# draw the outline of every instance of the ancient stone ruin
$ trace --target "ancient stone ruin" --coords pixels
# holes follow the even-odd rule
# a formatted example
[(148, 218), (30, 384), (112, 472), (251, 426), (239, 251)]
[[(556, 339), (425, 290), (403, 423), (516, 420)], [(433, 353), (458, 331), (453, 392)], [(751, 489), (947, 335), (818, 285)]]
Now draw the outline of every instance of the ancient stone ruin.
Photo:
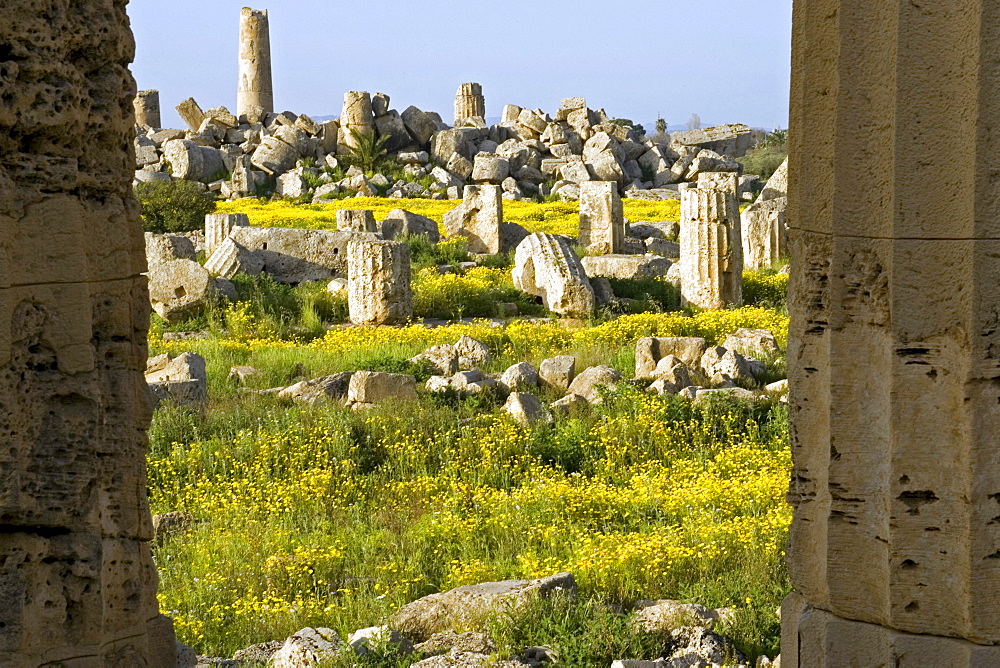
[(716, 309), (742, 304), (742, 273), (743, 269), (740, 214), (735, 194), (728, 190), (688, 188), (682, 191), (680, 244), (681, 260), (680, 280), (682, 302), (702, 308)]
[(481, 84), (475, 83), (465, 83), (460, 86), (456, 94), (454, 109), (454, 114), (455, 124), (458, 125), (467, 119), (481, 119), (485, 124), (485, 99), (483, 95)]
[(177, 658), (171, 621), (159, 614), (156, 597), (157, 578), (149, 547), (153, 531), (146, 498), (145, 455), (151, 403), (144, 378), (149, 305), (138, 207), (131, 193), (134, 82), (127, 68), (134, 50), (123, 1), (73, 4), (72, 11), (55, 12), (45, 3), (11, 0), (4, 4), (0, 26), (0, 70), (5, 80), (0, 123), (0, 455), (0, 666), (137, 666), (174, 668)]
[(621, 199), (615, 182), (589, 181), (582, 184), (580, 188), (580, 221), (579, 244), (591, 251), (602, 254), (622, 253), (625, 237), (625, 225)]
[(240, 30), (237, 116), (245, 115), (260, 118), (274, 111), (268, 12), (264, 10), (255, 10), (246, 7), (241, 10)]
[(951, 13), (922, 3), (897, 3), (891, 9), (862, 0), (809, 0), (794, 19), (789, 206), (793, 261), (789, 352), (793, 469), (789, 498), (795, 508), (787, 557), (794, 590), (782, 608), (782, 665), (818, 667), (863, 666), (1000, 666), (1000, 490), (998, 396), (1000, 233), (997, 212), (995, 158), (998, 89), (996, 47), (1000, 34), (995, 5)]
[(137, 92), (134, 102), (135, 121), (136, 125), (148, 128), (160, 128), (162, 124), (161, 119), (159, 90), (145, 90)]
[(407, 243), (368, 239), (359, 236), (352, 239), (348, 245), (348, 303), (351, 322), (355, 324), (398, 324), (406, 322), (413, 314), (413, 301), (411, 285), (410, 249)]

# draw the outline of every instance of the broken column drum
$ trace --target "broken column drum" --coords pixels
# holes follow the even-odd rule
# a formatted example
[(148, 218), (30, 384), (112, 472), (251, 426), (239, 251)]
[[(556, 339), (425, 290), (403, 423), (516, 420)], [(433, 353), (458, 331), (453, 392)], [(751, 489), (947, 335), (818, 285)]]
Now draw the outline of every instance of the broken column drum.
[(461, 84), (456, 94), (455, 103), (455, 122), (457, 123), (464, 119), (476, 117), (485, 118), (485, 100), (482, 91), (481, 85), (477, 83), (467, 83)]
[(241, 13), (240, 28), (238, 92), (236, 116), (255, 114), (268, 114), (274, 111), (268, 12), (264, 10), (254, 10), (250, 8), (243, 8)]
[(133, 102), (136, 120), (137, 125), (149, 128), (159, 129), (161, 126), (161, 118), (159, 92), (158, 90), (146, 90), (144, 91), (138, 91)]
[(719, 309), (742, 303), (742, 248), (739, 209), (735, 194), (727, 190), (688, 188), (681, 191), (681, 224), (680, 237), (681, 291), (682, 303), (708, 309)]
[(348, 242), (348, 304), (351, 323), (374, 325), (404, 323), (413, 316), (413, 298), (411, 286), (410, 246), (403, 242), (384, 241), (360, 236)]
[(209, 258), (217, 247), (230, 236), (232, 229), (239, 226), (249, 226), (249, 217), (245, 214), (207, 214), (205, 218), (205, 254)]
[(1000, 201), (996, 196), (1000, 114), (1000, 7), (995, 3), (959, 3), (960, 7), (911, 2), (872, 3), (867, 0), (800, 0), (795, 6), (788, 193), (792, 264), (788, 358), (793, 469), (789, 498), (794, 508), (787, 559), (794, 590), (782, 610), (782, 666), (1000, 666), (1000, 361)]
[(616, 182), (594, 181), (580, 183), (580, 217), (579, 244), (594, 253), (605, 254), (614, 254), (623, 252), (625, 234), (625, 226), (621, 199)]
[(363, 91), (349, 91), (345, 94), (338, 136), (338, 153), (350, 153), (350, 150), (358, 147), (358, 140), (355, 134), (368, 135), (374, 134), (374, 117), (370, 93)]
[(124, 0), (62, 3), (55, 19), (51, 3), (5, 0), (0, 23), (0, 45), (15, 61), (5, 66), (4, 99), (0, 116), (0, 355), (0, 623), (0, 666), (176, 666), (176, 653), (171, 622), (159, 614), (156, 596), (157, 577), (149, 546), (153, 530), (147, 500), (145, 457), (152, 405), (144, 378), (150, 305), (145, 278), (144, 237), (131, 187), (134, 83), (128, 67), (135, 53)]

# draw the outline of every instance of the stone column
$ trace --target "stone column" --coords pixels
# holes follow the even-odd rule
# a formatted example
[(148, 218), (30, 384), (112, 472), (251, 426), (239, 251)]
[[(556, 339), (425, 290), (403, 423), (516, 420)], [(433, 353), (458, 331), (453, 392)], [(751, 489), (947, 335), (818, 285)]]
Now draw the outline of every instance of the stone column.
[(133, 102), (136, 120), (137, 125), (155, 129), (161, 128), (161, 120), (159, 90), (146, 90), (144, 91), (138, 91)]
[(193, 131), (198, 131), (202, 123), (205, 119), (205, 114), (198, 103), (192, 97), (185, 100), (178, 104), (175, 108), (180, 117), (188, 126)]
[(341, 209), (336, 212), (337, 230), (359, 232), (366, 232), (373, 233), (378, 231), (378, 225), (374, 215), (373, 211), (365, 209)]
[(205, 219), (205, 251), (206, 257), (210, 257), (214, 252), (229, 236), (234, 227), (243, 226), (249, 226), (249, 217), (245, 214), (206, 214)]
[(726, 190), (687, 188), (681, 191), (681, 224), (680, 239), (681, 291), (682, 303), (709, 309), (719, 309), (742, 303), (742, 270), (743, 266), (739, 208), (735, 193)]
[(238, 94), (236, 115), (271, 114), (274, 110), (268, 11), (244, 7), (241, 12), (240, 29)]
[(580, 183), (580, 218), (579, 241), (580, 245), (598, 254), (613, 254), (622, 252), (625, 238), (625, 227), (622, 204), (616, 182), (594, 181)]
[(350, 91), (345, 94), (344, 101), (338, 134), (338, 153), (349, 154), (352, 148), (357, 148), (358, 143), (354, 132), (366, 135), (374, 134), (374, 117), (371, 97), (368, 92), (360, 91)]
[(378, 240), (365, 237), (359, 237), (348, 242), (348, 302), (351, 323), (374, 325), (404, 323), (413, 316), (413, 299), (411, 285), (410, 249), (406, 243)]
[(131, 188), (134, 82), (128, 68), (135, 52), (124, 0), (73, 4), (54, 21), (49, 4), (25, 0), (7, 0), (3, 5), (0, 38), (6, 53), (16, 54), (16, 66), (7, 68), (0, 128), (0, 386), (0, 666), (176, 666), (172, 623), (157, 612), (157, 578), (148, 543), (153, 536), (146, 492), (145, 454), (152, 406), (144, 377), (150, 306), (145, 277), (144, 238)]
[(744, 255), (744, 270), (760, 270), (771, 266), (788, 257), (787, 208), (787, 198), (782, 197), (773, 199), (757, 201), (741, 213), (741, 233)]
[(493, 254), (501, 252), (501, 226), (503, 219), (502, 187), (495, 185), (464, 186), (462, 204), (445, 214), (444, 223), (449, 236), (460, 235), (468, 237), (468, 252), (480, 254)]
[(783, 607), (782, 666), (1000, 666), (1000, 362), (1000, 199), (996, 197), (1000, 114), (1000, 4), (989, 2), (932, 3), (855, 0), (799, 0), (795, 7), (788, 199), (792, 251), (789, 356), (793, 470), (789, 499), (795, 508), (787, 557), (794, 591)]
[(485, 119), (485, 100), (482, 91), (481, 85), (477, 83), (466, 83), (460, 85), (456, 94), (455, 103), (455, 123), (467, 118), (480, 117)]

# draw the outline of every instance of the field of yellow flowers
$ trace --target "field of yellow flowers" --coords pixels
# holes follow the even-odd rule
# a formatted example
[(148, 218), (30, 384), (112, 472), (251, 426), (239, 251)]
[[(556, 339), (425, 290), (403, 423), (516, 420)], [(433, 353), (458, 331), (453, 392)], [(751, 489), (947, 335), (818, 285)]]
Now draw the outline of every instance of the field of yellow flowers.
[[(380, 221), (393, 209), (400, 208), (431, 218), (442, 226), (444, 214), (460, 203), (452, 200), (402, 199), (367, 197), (357, 197), (320, 204), (299, 205), (287, 200), (272, 201), (245, 199), (229, 202), (220, 202), (217, 211), (221, 213), (247, 213), (252, 225), (274, 227), (289, 227), (319, 229), (336, 229), (336, 212), (340, 209), (370, 209)], [(504, 220), (522, 225), (530, 231), (577, 236), (579, 222), (579, 204), (575, 202), (560, 202), (538, 203), (527, 201), (504, 201)], [(647, 220), (680, 220), (679, 200), (655, 201), (624, 199), (623, 204), (624, 216), (632, 222)]]
[[(439, 326), (329, 327), (346, 313), (321, 285), (289, 288), (257, 280), (237, 286), (251, 296), (208, 317), (206, 340), (164, 341), (160, 324), (151, 332), (150, 353), (197, 351), (209, 364), (209, 403), (203, 411), (165, 405), (156, 412), (150, 432), (149, 485), (153, 512), (186, 511), (196, 519), (189, 531), (170, 535), (156, 550), (162, 610), (174, 618), (179, 637), (205, 655), (224, 656), (255, 643), (282, 639), (304, 626), (329, 626), (342, 634), (384, 622), (402, 605), (423, 595), (465, 584), (572, 571), (581, 587), (581, 604), (595, 615), (613, 605), (628, 610), (637, 599), (672, 598), (737, 609), (724, 631), (749, 655), (777, 653), (778, 621), (774, 612), (788, 588), (781, 555), (791, 513), (783, 501), (790, 467), (786, 406), (774, 400), (747, 403), (722, 399), (696, 405), (673, 396), (657, 396), (625, 383), (602, 403), (546, 425), (524, 427), (511, 420), (492, 397), (434, 398), (357, 413), (332, 404), (309, 407), (286, 404), (259, 390), (287, 385), (294, 379), (360, 369), (418, 373), (407, 360), (432, 345), (451, 343), (466, 334), (487, 343), (493, 355), (487, 373), (563, 353), (577, 356), (577, 368), (606, 363), (632, 377), (635, 343), (642, 336), (700, 336), (715, 344), (740, 327), (772, 329), (783, 347), (789, 321), (783, 307), (787, 277), (773, 271), (745, 275), (746, 307), (724, 311), (680, 312), (652, 304), (652, 311), (571, 323), (556, 320), (466, 321)], [(525, 301), (510, 284), (509, 269), (482, 267), (456, 275), (415, 269), (414, 290), (418, 314), (453, 319), (491, 315), (497, 301)], [(454, 203), (429, 200), (351, 200), (314, 207), (244, 201), (223, 206), (250, 214), (253, 224), (334, 227), (337, 206), (391, 209), (400, 205), (438, 220)], [(536, 231), (575, 233), (576, 204), (508, 204), (506, 217)], [(562, 646), (563, 656), (584, 656), (566, 665), (598, 665), (608, 657), (597, 651), (572, 654), (570, 632), (554, 638), (519, 629), (521, 642)], [(672, 218), (668, 203), (631, 202), (625, 212), (634, 220)], [(229, 368), (246, 364), (260, 371), (241, 386), (228, 379)], [(442, 245), (428, 267), (461, 250)], [(779, 378), (783, 360), (769, 361)]]

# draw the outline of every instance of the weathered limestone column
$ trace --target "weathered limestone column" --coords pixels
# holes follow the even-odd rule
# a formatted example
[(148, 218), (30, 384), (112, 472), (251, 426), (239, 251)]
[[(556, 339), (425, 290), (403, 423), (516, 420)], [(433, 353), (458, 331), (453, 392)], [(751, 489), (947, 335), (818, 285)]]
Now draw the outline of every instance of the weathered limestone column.
[(485, 99), (483, 95), (481, 85), (477, 83), (466, 83), (460, 85), (456, 94), (455, 103), (455, 123), (467, 118), (479, 117), (485, 119)]
[(449, 236), (462, 235), (468, 238), (468, 251), (472, 253), (485, 254), (493, 254), (501, 252), (501, 227), (503, 220), (503, 210), (502, 187), (497, 185), (464, 186), (462, 204), (445, 214), (444, 223)]
[(205, 219), (205, 251), (206, 257), (210, 257), (214, 252), (229, 236), (234, 227), (243, 226), (249, 226), (249, 217), (245, 214), (206, 214)]
[(687, 188), (681, 191), (681, 220), (680, 243), (681, 283), (682, 303), (709, 309), (719, 309), (742, 303), (742, 272), (743, 266), (739, 208), (735, 193), (726, 190)]
[(579, 243), (590, 251), (602, 254), (614, 254), (623, 252), (625, 234), (625, 226), (622, 203), (616, 182), (588, 181), (580, 184), (580, 216)]
[(336, 212), (337, 230), (359, 232), (368, 232), (373, 233), (378, 231), (378, 224), (374, 216), (373, 211), (365, 209), (341, 209)]
[(755, 202), (741, 213), (741, 233), (743, 248), (745, 270), (758, 270), (767, 268), (788, 257), (787, 198), (783, 197)]
[(176, 656), (171, 622), (157, 613), (157, 578), (148, 543), (152, 536), (146, 492), (145, 456), (151, 407), (144, 375), (149, 306), (145, 277), (144, 239), (132, 190), (135, 85), (127, 67), (135, 53), (124, 0), (74, 3), (54, 21), (50, 5), (29, 0), (5, 0), (0, 23), (0, 42), (14, 63), (5, 67), (4, 99), (0, 109), (0, 461), (0, 666), (175, 666)]
[(236, 116), (273, 113), (274, 110), (268, 11), (244, 7), (241, 12), (240, 29), (238, 97)]
[(161, 128), (161, 119), (159, 90), (146, 90), (144, 91), (138, 91), (133, 102), (136, 120), (136, 125), (157, 129)]
[(358, 143), (352, 130), (364, 135), (370, 135), (374, 133), (374, 117), (370, 93), (362, 91), (350, 91), (345, 94), (338, 136), (338, 153), (350, 153), (350, 149), (357, 148)]
[(797, 0), (794, 19), (789, 210), (792, 249), (791, 330), (788, 353), (794, 472), (789, 497), (795, 509), (787, 558), (795, 591), (783, 607), (782, 666), (1000, 666), (1000, 321), (1000, 198), (996, 197), (1000, 115), (1000, 4), (968, 0), (956, 3), (850, 0)]
[(404, 242), (385, 241), (359, 237), (348, 242), (348, 304), (351, 323), (374, 325), (404, 323), (413, 316), (413, 299), (411, 285), (410, 247)]
[(191, 97), (178, 104), (175, 108), (178, 114), (192, 131), (198, 131), (205, 118), (205, 114), (198, 103)]

